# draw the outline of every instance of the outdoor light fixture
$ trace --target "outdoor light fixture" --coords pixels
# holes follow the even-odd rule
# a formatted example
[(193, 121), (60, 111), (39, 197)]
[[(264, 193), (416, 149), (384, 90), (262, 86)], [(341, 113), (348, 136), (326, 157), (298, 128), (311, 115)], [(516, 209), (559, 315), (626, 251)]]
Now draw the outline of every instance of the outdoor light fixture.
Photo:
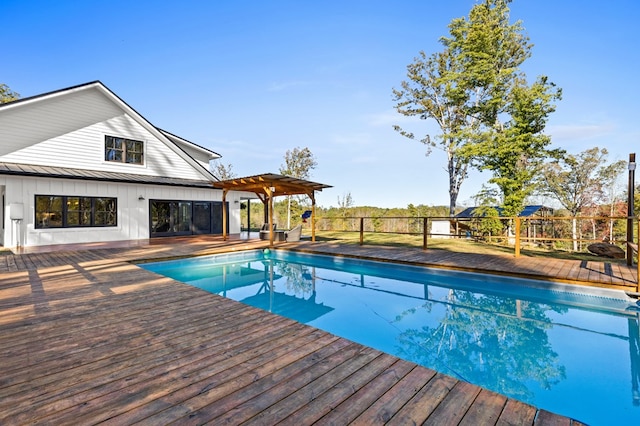
[(141, 194), (138, 198), (139, 201), (144, 201), (145, 199), (146, 198), (142, 195)]

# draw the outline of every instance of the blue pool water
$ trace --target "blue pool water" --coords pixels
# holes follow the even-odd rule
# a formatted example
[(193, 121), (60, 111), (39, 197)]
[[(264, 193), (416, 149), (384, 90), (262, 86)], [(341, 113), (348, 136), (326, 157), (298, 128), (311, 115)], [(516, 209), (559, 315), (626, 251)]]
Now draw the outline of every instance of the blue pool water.
[(640, 315), (637, 303), (622, 292), (605, 289), (590, 289), (585, 293), (577, 286), (342, 258), (276, 251), (252, 251), (139, 265), (144, 268), (220, 295), (288, 317), (550, 411), (594, 425), (637, 424), (640, 418)]

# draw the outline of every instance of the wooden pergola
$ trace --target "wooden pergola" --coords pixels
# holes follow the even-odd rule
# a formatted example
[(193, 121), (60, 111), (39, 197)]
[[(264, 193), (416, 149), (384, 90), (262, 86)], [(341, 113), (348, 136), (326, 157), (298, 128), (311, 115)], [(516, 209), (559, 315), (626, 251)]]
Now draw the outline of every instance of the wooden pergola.
[[(255, 193), (265, 206), (265, 211), (268, 211), (268, 221), (270, 233), (270, 245), (273, 245), (274, 240), (273, 217), (273, 198), (278, 196), (301, 195), (306, 195), (311, 199), (312, 205), (311, 224), (312, 236), (312, 241), (315, 241), (315, 191), (321, 191), (332, 186), (301, 179), (277, 174), (268, 173), (248, 177), (236, 178), (215, 182), (212, 186), (223, 190), (223, 194), (222, 201), (224, 206), (226, 202), (226, 196), (229, 191), (238, 191), (251, 192)], [(223, 237), (226, 241), (227, 235), (227, 210), (223, 207)]]

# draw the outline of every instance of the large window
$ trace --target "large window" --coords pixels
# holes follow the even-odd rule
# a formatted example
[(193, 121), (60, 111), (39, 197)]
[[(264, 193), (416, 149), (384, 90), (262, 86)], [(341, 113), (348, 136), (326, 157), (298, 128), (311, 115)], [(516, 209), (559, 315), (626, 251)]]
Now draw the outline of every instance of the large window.
[(44, 228), (93, 227), (117, 226), (117, 199), (108, 197), (89, 197), (67, 196), (35, 195), (35, 227), (40, 229)]
[(106, 135), (105, 138), (105, 161), (126, 163), (143, 165), (144, 143), (140, 141)]

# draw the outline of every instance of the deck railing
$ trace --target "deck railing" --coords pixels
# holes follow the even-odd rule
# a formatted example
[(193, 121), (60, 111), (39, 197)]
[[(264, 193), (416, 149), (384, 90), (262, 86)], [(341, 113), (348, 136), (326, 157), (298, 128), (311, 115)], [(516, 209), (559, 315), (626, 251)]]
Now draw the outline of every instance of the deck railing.
[[(333, 233), (333, 238), (344, 238), (352, 241), (357, 233), (358, 244), (363, 245), (368, 243), (381, 244), (382, 236), (388, 236), (387, 240), (393, 241), (393, 235), (411, 235), (414, 241), (421, 236), (422, 249), (426, 250), (433, 239), (467, 239), (497, 244), (513, 249), (514, 256), (518, 257), (523, 249), (532, 249), (555, 250), (569, 252), (587, 252), (588, 245), (604, 241), (619, 247), (624, 253), (628, 265), (638, 264), (638, 274), (640, 278), (640, 265), (637, 260), (637, 245), (640, 238), (640, 219), (623, 216), (533, 217), (513, 217), (486, 216), (467, 218), (437, 217), (320, 217), (316, 219), (315, 228), (319, 235), (326, 233)], [(629, 222), (633, 228), (634, 241), (627, 241), (627, 229)]]

